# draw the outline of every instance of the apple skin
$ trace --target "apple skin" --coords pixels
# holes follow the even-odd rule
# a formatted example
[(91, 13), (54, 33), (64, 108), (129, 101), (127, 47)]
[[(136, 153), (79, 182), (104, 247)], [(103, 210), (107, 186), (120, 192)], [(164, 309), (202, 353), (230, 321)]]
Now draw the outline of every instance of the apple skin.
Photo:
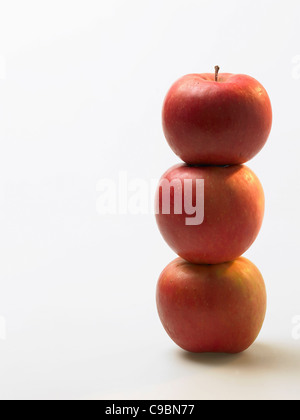
[(239, 353), (244, 351), (253, 344), (261, 330), (265, 318), (267, 302), (265, 283), (261, 274), (255, 265), (245, 258), (241, 257), (234, 261), (215, 265), (199, 265), (191, 264), (182, 259), (178, 258), (168, 265), (161, 274), (157, 285), (156, 298), (158, 313), (163, 326), (170, 337), (181, 348), (190, 352), (201, 353), (207, 352), (216, 353)]
[(172, 150), (185, 162), (192, 165), (226, 165), (241, 164), (250, 160), (263, 148), (270, 134), (272, 123), (272, 109), (270, 99), (264, 87), (255, 79), (246, 75), (237, 75), (225, 73), (219, 75), (219, 80), (215, 82), (215, 74), (190, 74), (183, 77), (174, 83), (167, 94), (163, 104), (162, 119), (164, 134)]
[[(250, 247), (257, 237), (263, 221), (265, 204), (264, 192), (260, 182), (256, 175), (245, 165), (237, 165), (225, 167), (214, 167), (210, 166), (196, 167), (191, 167), (185, 164), (179, 164), (169, 169), (162, 177), (157, 188), (155, 200), (156, 204), (156, 219), (158, 227), (164, 239), (176, 254), (189, 262), (197, 264), (217, 264), (233, 260), (239, 257)], [(190, 216), (185, 213), (184, 204), (182, 214), (175, 214), (174, 205), (179, 199), (184, 201), (184, 181), (188, 179), (193, 179), (193, 197), (196, 197), (196, 179), (204, 179), (204, 219), (202, 224), (192, 226), (186, 225), (186, 218)], [(170, 214), (163, 214), (162, 207), (163, 196), (161, 187), (163, 180), (174, 181), (175, 179), (181, 182), (183, 194), (181, 198), (174, 194), (174, 188), (170, 189), (169, 195), (170, 199)]]

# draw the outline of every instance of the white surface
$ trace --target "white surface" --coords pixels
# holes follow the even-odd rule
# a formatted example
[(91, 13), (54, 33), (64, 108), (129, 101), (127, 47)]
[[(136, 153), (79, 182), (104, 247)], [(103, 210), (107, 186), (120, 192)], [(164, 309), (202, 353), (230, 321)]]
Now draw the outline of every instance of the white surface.
[[(78, 1), (56, 0), (49, 2), (16, 0), (1, 2), (0, 33), (0, 326), (0, 399), (135, 398), (231, 399), (264, 398), (292, 399), (300, 397), (300, 346), (297, 316), (300, 312), (299, 251), (300, 176), (299, 161), (300, 53), (299, 0), (221, 1), (178, 0), (158, 1)], [(190, 355), (177, 348), (166, 335), (158, 319), (155, 303), (156, 281), (163, 268), (175, 257), (158, 233), (153, 215), (120, 215), (102, 216), (97, 213), (97, 183), (104, 178), (117, 180), (120, 171), (126, 171), (129, 179), (140, 178), (148, 182), (159, 177), (167, 168), (178, 162), (163, 137), (160, 114), (163, 98), (170, 85), (179, 77), (187, 73), (212, 71), (217, 63), (224, 72), (245, 73), (257, 78), (268, 90), (273, 103), (274, 121), (272, 134), (265, 149), (248, 164), (260, 178), (266, 192), (267, 208), (263, 228), (256, 242), (246, 254), (263, 272), (268, 291), (269, 305), (265, 325), (255, 345), (241, 356)]]

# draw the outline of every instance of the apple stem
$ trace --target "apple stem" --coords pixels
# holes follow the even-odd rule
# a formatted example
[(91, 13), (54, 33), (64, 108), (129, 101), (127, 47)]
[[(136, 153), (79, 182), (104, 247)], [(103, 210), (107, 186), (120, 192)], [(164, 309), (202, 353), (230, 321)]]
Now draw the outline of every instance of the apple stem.
[(215, 81), (218, 82), (218, 79), (220, 68), (219, 66), (215, 66)]

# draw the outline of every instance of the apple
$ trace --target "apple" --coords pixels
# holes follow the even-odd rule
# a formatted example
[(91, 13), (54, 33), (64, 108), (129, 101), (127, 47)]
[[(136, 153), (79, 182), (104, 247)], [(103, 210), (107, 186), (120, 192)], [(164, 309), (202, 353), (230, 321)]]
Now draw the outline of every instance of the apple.
[[(156, 219), (158, 227), (164, 239), (177, 255), (192, 263), (199, 264), (217, 264), (233, 260), (241, 256), (254, 242), (260, 230), (264, 215), (264, 193), (260, 182), (256, 175), (245, 165), (236, 165), (223, 167), (213, 166), (192, 167), (185, 164), (180, 164), (174, 166), (163, 175), (159, 183), (156, 193)], [(169, 202), (170, 206), (168, 210), (165, 204)], [(204, 183), (202, 192), (200, 181)], [(193, 211), (195, 216), (190, 215)]]
[(162, 118), (164, 134), (172, 150), (185, 162), (192, 165), (229, 165), (245, 163), (255, 156), (264, 146), (270, 134), (272, 123), (272, 109), (270, 99), (264, 87), (255, 79), (246, 75), (237, 75), (226, 73), (218, 74), (219, 69), (216, 65), (216, 74), (190, 74), (183, 77), (174, 83), (167, 94), (163, 105)]
[(241, 257), (234, 261), (215, 265), (194, 265), (180, 258), (175, 260), (166, 267), (160, 276), (157, 286), (156, 298), (158, 313), (163, 326), (170, 337), (181, 348), (190, 352), (239, 353), (247, 349), (253, 344), (261, 330), (265, 318), (267, 297), (263, 277), (255, 265), (245, 258)]

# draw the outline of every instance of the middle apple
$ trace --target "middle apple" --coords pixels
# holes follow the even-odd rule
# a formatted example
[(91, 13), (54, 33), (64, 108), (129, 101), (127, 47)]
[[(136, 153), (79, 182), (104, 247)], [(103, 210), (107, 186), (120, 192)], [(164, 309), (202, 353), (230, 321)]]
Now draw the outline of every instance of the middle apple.
[(161, 178), (156, 193), (156, 218), (159, 229), (164, 239), (177, 255), (192, 263), (199, 264), (217, 264), (231, 261), (241, 256), (254, 242), (260, 230), (263, 221), (265, 200), (262, 186), (256, 175), (246, 165), (223, 166), (189, 166), (185, 164), (179, 164), (169, 169)]

